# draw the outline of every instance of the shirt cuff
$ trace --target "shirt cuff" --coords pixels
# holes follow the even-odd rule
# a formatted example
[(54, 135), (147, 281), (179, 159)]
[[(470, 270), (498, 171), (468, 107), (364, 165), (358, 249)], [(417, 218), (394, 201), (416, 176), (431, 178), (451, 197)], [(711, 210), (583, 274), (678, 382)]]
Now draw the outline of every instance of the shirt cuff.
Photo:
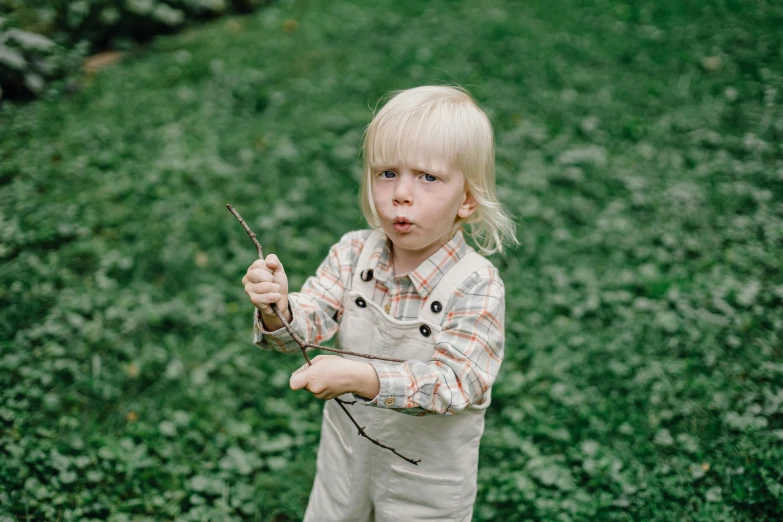
[[(262, 322), (260, 310), (256, 309), (254, 313), (254, 344), (263, 349), (270, 349), (281, 352), (288, 353), (300, 351), (300, 347), (284, 327), (274, 331), (270, 331), (266, 330)], [(288, 310), (291, 314), (292, 320), (290, 324), (294, 331), (302, 337), (299, 327), (301, 322), (292, 308), (291, 301), (289, 298)]]
[(404, 408), (407, 402), (406, 395), (408, 373), (400, 364), (390, 364), (373, 360), (368, 363), (373, 366), (379, 379), (380, 387), (378, 395), (374, 398), (365, 404), (387, 409), (397, 409)]

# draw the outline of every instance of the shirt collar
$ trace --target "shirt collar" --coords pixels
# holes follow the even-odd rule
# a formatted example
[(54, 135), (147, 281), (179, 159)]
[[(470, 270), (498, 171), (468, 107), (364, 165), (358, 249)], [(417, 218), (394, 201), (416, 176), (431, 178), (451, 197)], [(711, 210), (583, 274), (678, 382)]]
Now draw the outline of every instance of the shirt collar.
[[(407, 274), (396, 276), (395, 279), (408, 277), (421, 298), (425, 299), (446, 274), (470, 249), (464, 239), (462, 231), (458, 230), (449, 241), (412, 271)], [(368, 268), (372, 268), (374, 272), (374, 278), (389, 288), (392, 270), (390, 265), (391, 243), (385, 233), (373, 247), (374, 251), (368, 262)]]

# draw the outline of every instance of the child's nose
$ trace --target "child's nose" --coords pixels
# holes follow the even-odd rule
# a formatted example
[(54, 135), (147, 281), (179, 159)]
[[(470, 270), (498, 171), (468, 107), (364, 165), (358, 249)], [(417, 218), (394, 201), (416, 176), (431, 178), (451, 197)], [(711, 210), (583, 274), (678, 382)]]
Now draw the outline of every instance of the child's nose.
[(413, 193), (413, 181), (407, 176), (400, 176), (395, 184), (394, 201), (397, 204), (408, 204), (412, 203)]

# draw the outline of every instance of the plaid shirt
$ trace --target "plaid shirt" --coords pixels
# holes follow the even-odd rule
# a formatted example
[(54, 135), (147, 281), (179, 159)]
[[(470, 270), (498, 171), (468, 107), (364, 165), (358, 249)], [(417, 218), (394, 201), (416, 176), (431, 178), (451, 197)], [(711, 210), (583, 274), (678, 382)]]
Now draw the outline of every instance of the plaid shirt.
[[(445, 307), (446, 315), (441, 325), (442, 330), (435, 338), (435, 352), (428, 362), (413, 360), (401, 364), (378, 361), (368, 361), (375, 369), (380, 381), (380, 394), (364, 404), (388, 409), (381, 398), (391, 396), (400, 398), (393, 409), (414, 415), (433, 414), (457, 414), (469, 407), (484, 408), (489, 405), (490, 395), (488, 391), (496, 378), (503, 357), (504, 341), (504, 287), (496, 268), (489, 266), (476, 271), (462, 283)], [(314, 276), (309, 277), (300, 292), (289, 294), (292, 326), (301, 337), (310, 342), (320, 343), (331, 338), (340, 326), (344, 293), (350, 289), (353, 274), (363, 247), (371, 231), (365, 230), (345, 234), (338, 244), (334, 245)], [(464, 240), (462, 232), (458, 231), (451, 240), (414, 270), (404, 275), (394, 276), (390, 262), (389, 240), (385, 236), (370, 248), (374, 249), (366, 268), (373, 268), (376, 283), (371, 299), (393, 317), (402, 320), (416, 320), (427, 297), (442, 278), (471, 248)], [(299, 352), (299, 347), (283, 328), (273, 332), (266, 331), (260, 319), (260, 313), (256, 312), (254, 343), (262, 348), (286, 352)]]

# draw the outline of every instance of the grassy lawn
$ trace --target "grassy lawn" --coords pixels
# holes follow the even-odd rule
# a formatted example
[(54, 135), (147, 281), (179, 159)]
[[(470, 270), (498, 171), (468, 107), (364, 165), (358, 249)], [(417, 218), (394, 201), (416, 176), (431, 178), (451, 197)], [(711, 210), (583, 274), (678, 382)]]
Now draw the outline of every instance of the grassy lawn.
[(321, 403), (307, 394), (290, 392), (287, 379), (301, 358), (261, 352), (252, 345), (252, 309), (240, 281), (257, 254), (225, 204), (232, 203), (254, 229), (267, 253), (279, 254), (294, 289), (300, 287), (343, 233), (363, 227), (357, 197), (361, 135), (380, 96), (391, 90), (432, 83), (457, 83), (471, 90), (491, 116), (496, 132), (499, 194), (518, 221), (520, 248), (494, 259), (507, 288), (507, 347), (482, 443), (476, 521), (770, 521), (783, 519), (783, 28), (783, 5), (778, 2), (567, 2), (404, 1), (392, 3), (279, 1), (251, 16), (226, 18), (158, 40), (87, 78), (79, 93), (56, 93), (27, 105), (0, 105), (0, 520), (225, 520), (284, 521), (301, 519), (315, 470)]

